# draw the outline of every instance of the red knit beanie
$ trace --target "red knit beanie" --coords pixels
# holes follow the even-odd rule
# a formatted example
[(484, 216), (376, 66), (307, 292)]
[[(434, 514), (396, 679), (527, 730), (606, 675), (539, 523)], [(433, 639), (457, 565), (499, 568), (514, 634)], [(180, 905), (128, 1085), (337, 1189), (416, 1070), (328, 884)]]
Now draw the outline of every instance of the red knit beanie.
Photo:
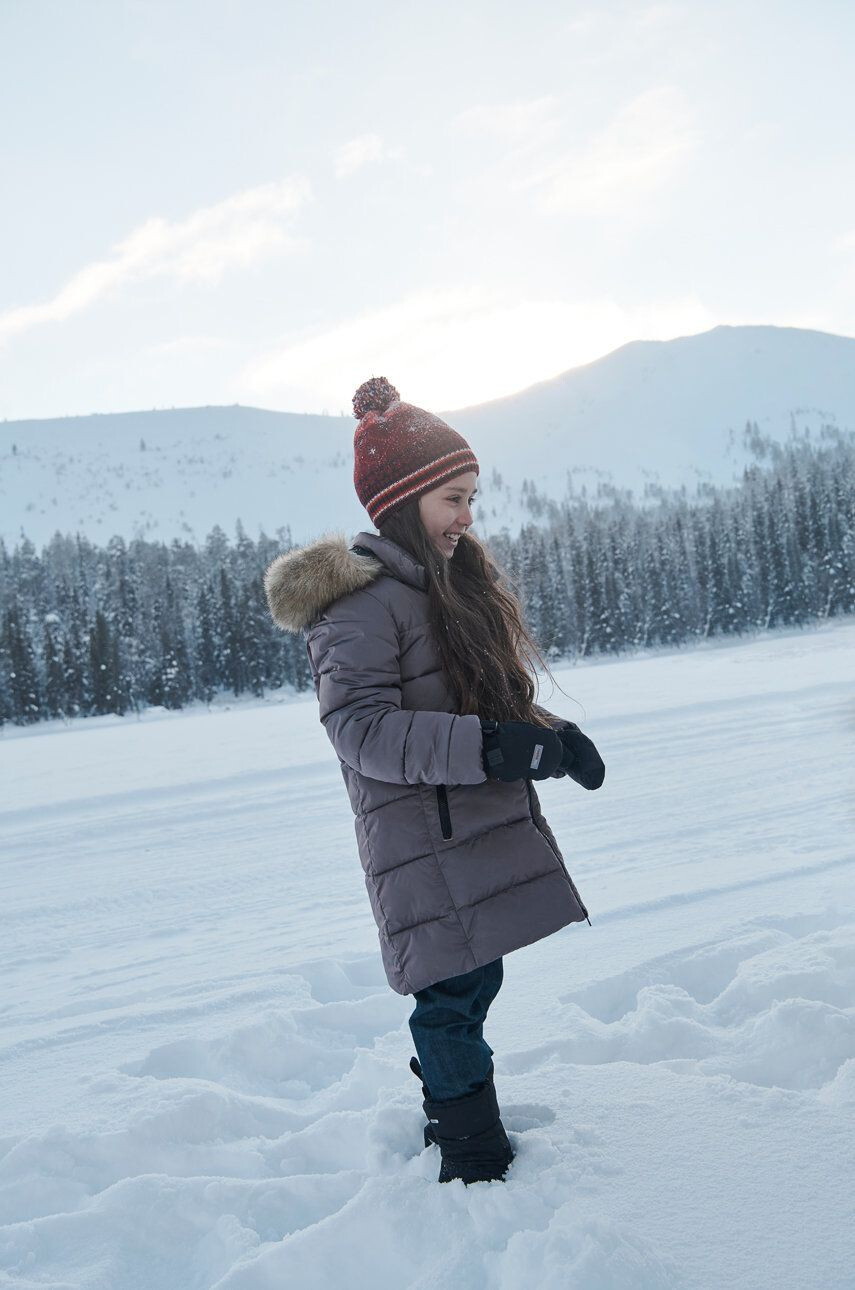
[(463, 437), (439, 418), (419, 407), (400, 401), (398, 392), (385, 377), (372, 377), (358, 388), (353, 398), (353, 412), (358, 421), (354, 436), (354, 482), (357, 494), (375, 526), (404, 504), (456, 476), (479, 468), (475, 455)]

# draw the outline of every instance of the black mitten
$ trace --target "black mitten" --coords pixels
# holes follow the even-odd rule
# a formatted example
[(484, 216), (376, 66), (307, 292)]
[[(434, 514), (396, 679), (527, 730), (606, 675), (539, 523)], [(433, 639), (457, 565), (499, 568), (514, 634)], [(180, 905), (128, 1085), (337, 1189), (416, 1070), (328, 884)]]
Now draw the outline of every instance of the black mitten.
[(559, 768), (582, 786), (590, 790), (598, 789), (604, 781), (605, 766), (593, 742), (573, 722), (558, 731), (564, 752)]
[(506, 722), (482, 721), (483, 751), (484, 767), (489, 777), (507, 782), (519, 779), (544, 779), (552, 775), (559, 767), (565, 754), (563, 743), (554, 729), (525, 722), (512, 721)]

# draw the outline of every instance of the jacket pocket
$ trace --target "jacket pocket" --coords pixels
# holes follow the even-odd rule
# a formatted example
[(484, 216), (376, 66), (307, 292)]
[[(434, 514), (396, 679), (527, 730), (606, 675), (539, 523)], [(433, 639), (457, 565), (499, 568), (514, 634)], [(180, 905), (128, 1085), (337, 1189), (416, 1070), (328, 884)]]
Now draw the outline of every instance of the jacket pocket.
[(445, 840), (452, 838), (452, 825), (449, 808), (447, 790), (445, 785), (436, 785), (437, 804), (442, 836)]

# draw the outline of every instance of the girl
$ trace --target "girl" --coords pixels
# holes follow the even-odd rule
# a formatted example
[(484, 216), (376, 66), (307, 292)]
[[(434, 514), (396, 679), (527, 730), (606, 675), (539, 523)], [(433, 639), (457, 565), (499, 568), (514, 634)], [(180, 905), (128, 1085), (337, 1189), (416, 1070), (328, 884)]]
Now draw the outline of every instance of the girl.
[(533, 659), (545, 663), (524, 624), (520, 606), (486, 548), (470, 531), (480, 466), (468, 443), (440, 418), (404, 401), (384, 377), (366, 381), (355, 393), (354, 480), (357, 494), (379, 534), (359, 532), (353, 545), (336, 532), (276, 558), (264, 576), (272, 618), (285, 630), (304, 634), (322, 722), (337, 753), (352, 807), (366, 886), (378, 928), (382, 959), (391, 989), (416, 1000), (409, 1023), (417, 1055), (409, 1065), (423, 1083), (426, 1147), (436, 1142), (442, 1155), (439, 1181), (503, 1179), (514, 1155), (500, 1118), (493, 1078), (492, 1050), (483, 1037), (483, 1022), (502, 981), (503, 955), (589, 917), (541, 810), (531, 780), (568, 775), (590, 790), (601, 785), (605, 769), (592, 743), (575, 726), (534, 704)]

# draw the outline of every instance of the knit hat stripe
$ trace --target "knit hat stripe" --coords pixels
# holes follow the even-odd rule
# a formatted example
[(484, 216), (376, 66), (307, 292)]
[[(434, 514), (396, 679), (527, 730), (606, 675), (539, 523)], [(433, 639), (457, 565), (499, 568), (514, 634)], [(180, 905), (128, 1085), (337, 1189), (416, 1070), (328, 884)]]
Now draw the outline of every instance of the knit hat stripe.
[[(402, 486), (424, 477), (423, 482), (426, 482), (433, 477), (433, 472), (444, 463), (456, 458), (474, 458), (472, 451), (468, 447), (454, 450), (413, 471), (381, 490), (368, 500), (366, 504), (367, 508), (373, 507), (388, 494), (395, 493)], [(411, 492), (412, 488), (406, 491)]]
[(464, 461), (449, 466), (445, 470), (429, 476), (424, 480), (403, 491), (397, 491), (395, 495), (373, 512), (372, 519), (374, 523), (389, 509), (403, 502), (411, 495), (415, 493), (428, 491), (430, 486), (438, 485), (444, 477), (458, 473), (465, 473), (465, 467), (470, 466), (477, 471), (477, 460), (472, 452), (464, 450)]

